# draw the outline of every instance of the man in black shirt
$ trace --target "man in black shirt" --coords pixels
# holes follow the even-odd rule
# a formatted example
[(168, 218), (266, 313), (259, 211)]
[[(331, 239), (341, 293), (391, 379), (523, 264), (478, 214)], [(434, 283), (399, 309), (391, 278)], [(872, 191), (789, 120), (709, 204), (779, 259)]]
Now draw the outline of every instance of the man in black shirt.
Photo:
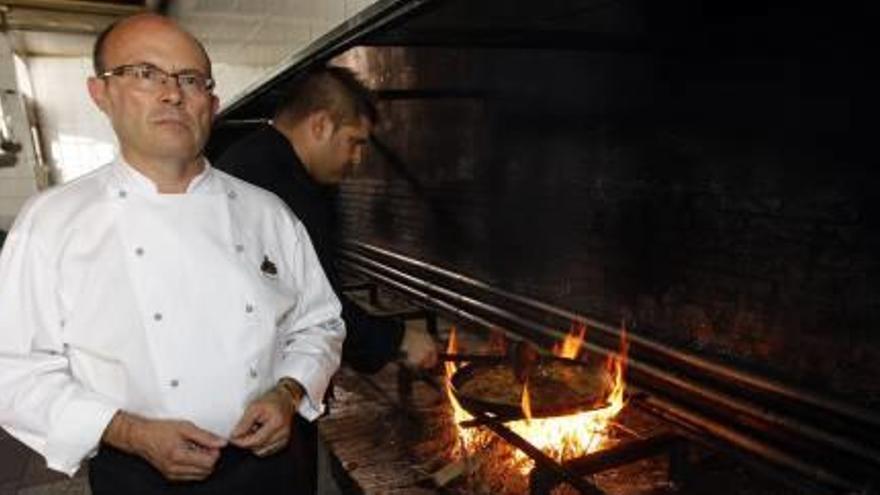
[(399, 319), (371, 315), (341, 293), (339, 277), (334, 262), (334, 252), (337, 243), (336, 234), (335, 186), (360, 162), (377, 115), (371, 94), (349, 69), (329, 66), (313, 70), (293, 83), (288, 89), (272, 122), (230, 146), (218, 160), (217, 166), (240, 178), (277, 194), (305, 225), (321, 263), (343, 306), (342, 315), (346, 325), (347, 335), (343, 349), (343, 362), (362, 372), (374, 372), (399, 355), (404, 356), (408, 365), (416, 367), (433, 367), (436, 362), (436, 346), (425, 330), (414, 327), (407, 328)]

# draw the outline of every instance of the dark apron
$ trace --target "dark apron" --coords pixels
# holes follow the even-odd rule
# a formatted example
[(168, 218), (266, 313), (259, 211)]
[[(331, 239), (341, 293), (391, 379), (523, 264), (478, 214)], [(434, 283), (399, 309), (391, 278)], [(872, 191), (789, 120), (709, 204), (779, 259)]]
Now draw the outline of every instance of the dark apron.
[(283, 450), (268, 457), (260, 458), (247, 451), (232, 446), (224, 448), (212, 474), (206, 480), (195, 482), (170, 482), (146, 461), (139, 457), (127, 454), (107, 445), (102, 445), (97, 455), (89, 461), (89, 479), (92, 495), (245, 495), (249, 494), (272, 495), (308, 495), (315, 492), (315, 465), (314, 438), (308, 438), (310, 433), (314, 434), (314, 425), (309, 424), (297, 416), (290, 444)]

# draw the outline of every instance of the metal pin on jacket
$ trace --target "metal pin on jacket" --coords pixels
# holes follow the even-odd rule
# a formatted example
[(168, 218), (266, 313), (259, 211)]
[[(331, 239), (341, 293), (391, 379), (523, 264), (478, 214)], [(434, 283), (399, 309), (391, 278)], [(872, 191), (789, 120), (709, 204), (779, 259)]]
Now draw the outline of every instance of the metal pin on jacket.
[(264, 275), (271, 278), (276, 278), (278, 273), (276, 265), (267, 257), (269, 256), (265, 256), (260, 266), (260, 269), (263, 274)]

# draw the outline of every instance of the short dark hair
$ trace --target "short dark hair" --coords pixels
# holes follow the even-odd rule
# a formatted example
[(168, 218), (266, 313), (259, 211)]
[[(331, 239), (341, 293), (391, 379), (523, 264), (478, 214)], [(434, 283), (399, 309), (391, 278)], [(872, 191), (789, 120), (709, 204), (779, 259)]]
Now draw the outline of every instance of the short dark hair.
[(282, 119), (295, 124), (314, 112), (322, 110), (327, 111), (336, 124), (357, 121), (360, 117), (364, 117), (373, 124), (377, 124), (378, 114), (373, 94), (356, 75), (351, 69), (337, 66), (321, 66), (309, 70), (295, 79), (287, 86), (276, 112), (275, 119)]

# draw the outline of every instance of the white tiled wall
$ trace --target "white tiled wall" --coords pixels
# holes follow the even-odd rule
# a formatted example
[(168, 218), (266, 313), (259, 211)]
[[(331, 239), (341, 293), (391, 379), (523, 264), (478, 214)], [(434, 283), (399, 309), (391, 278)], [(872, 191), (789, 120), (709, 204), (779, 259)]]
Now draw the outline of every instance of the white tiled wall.
[(247, 65), (234, 65), (226, 63), (215, 63), (213, 67), (214, 78), (218, 82), (214, 92), (218, 97), (222, 106), (266, 72), (265, 68)]
[(52, 169), (57, 182), (69, 181), (111, 160), (114, 156), (115, 138), (108, 121), (92, 102), (87, 91), (86, 80), (92, 73), (90, 57), (35, 57), (28, 60), (28, 66), (31, 76), (43, 143), (44, 160)]

